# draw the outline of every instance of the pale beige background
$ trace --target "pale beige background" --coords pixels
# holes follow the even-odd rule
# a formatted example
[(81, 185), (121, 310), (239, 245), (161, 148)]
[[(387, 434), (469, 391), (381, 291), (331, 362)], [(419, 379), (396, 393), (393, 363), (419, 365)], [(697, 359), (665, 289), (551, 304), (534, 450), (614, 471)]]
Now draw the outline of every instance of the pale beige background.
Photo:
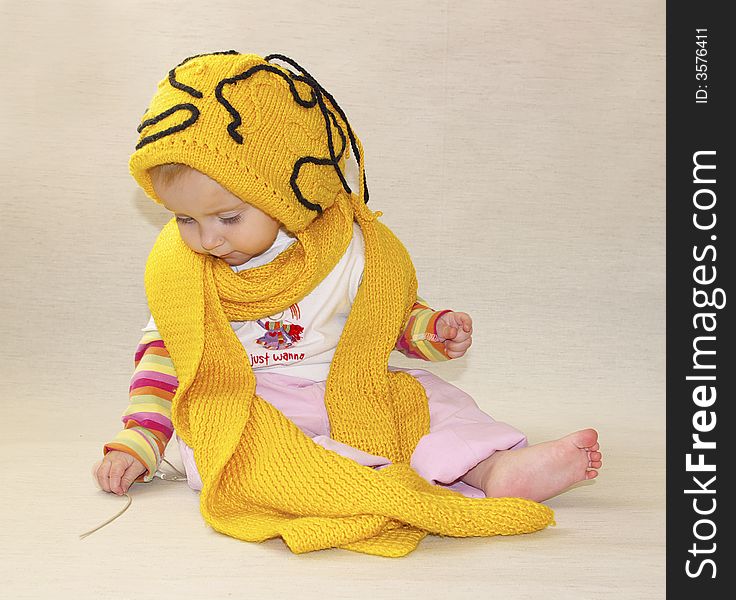
[[(50, 0), (0, 3), (0, 42), (2, 46), (0, 255), (2, 259), (0, 379), (3, 491), (0, 574), (4, 596), (16, 598), (284, 598), (660, 598), (664, 596), (664, 184), (665, 18), (663, 2), (419, 1), (217, 1), (199, 2)], [(132, 487), (133, 505), (114, 522), (81, 542), (77, 536), (116, 513), (126, 501), (96, 489), (89, 472), (103, 445), (121, 427), (135, 347), (149, 315), (143, 289), (144, 260), (167, 214), (139, 191), (126, 168), (140, 118), (161, 76), (188, 55), (230, 49), (261, 54), (279, 52), (294, 57), (336, 97), (364, 144), (371, 205), (404, 241), (415, 261), (422, 295), (435, 307), (466, 311), (474, 318), (474, 344), (465, 358), (440, 365), (419, 364), (395, 353), (394, 365), (426, 367), (472, 394), (485, 411), (526, 431), (535, 443), (585, 426), (598, 428), (606, 460), (599, 479), (548, 501), (558, 526), (529, 536), (464, 539), (429, 537), (406, 559), (384, 559), (337, 550), (294, 556), (280, 540), (251, 545), (213, 532), (198, 514), (198, 496), (183, 483), (160, 481)], [(172, 444), (166, 453), (176, 465), (178, 453)]]

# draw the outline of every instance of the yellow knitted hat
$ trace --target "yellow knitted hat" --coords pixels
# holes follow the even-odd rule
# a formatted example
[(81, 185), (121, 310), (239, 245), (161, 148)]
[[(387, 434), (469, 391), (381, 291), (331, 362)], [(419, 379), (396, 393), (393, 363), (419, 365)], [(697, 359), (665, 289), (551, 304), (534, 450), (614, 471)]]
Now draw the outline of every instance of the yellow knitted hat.
[[(279, 221), (291, 232), (301, 231), (334, 202), (339, 192), (352, 192), (343, 174), (346, 157), (350, 156), (348, 140), (357, 158), (360, 172), (360, 198), (368, 202), (360, 143), (347, 122), (345, 115), (328, 92), (291, 59), (279, 54), (260, 56), (228, 51), (189, 57), (170, 71), (168, 77), (158, 82), (158, 89), (138, 128), (140, 139), (130, 160), (130, 172), (149, 196), (160, 205), (147, 170), (163, 163), (183, 163), (206, 174), (245, 202), (252, 204)], [(300, 74), (271, 63), (275, 58), (298, 68)]]

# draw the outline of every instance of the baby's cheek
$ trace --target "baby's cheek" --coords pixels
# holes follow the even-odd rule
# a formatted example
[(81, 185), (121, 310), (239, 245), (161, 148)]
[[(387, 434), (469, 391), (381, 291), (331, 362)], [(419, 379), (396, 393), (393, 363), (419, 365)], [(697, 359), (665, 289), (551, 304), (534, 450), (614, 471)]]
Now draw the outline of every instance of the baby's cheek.
[(199, 253), (203, 253), (203, 250), (198, 243), (197, 236), (188, 231), (185, 228), (179, 227), (180, 233), (183, 242), (192, 250)]

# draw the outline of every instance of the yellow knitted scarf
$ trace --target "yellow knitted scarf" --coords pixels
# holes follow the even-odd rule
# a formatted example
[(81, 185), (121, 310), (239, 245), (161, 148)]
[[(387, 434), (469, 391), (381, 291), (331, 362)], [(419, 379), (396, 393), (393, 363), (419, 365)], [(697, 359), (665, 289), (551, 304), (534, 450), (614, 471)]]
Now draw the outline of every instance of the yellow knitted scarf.
[[(297, 242), (268, 264), (236, 273), (224, 261), (193, 252), (181, 240), (174, 218), (163, 228), (148, 258), (144, 280), (150, 309), (175, 366), (179, 385), (172, 402), (172, 421), (179, 436), (191, 447), (203, 484), (199, 502), (202, 515), (215, 530), (242, 540), (258, 542), (280, 536), (295, 554), (333, 547), (394, 558), (411, 552), (428, 533), (455, 537), (505, 535), (533, 532), (553, 523), (551, 510), (542, 504), (519, 498), (472, 499), (426, 482), (408, 464), (418, 440), (429, 431), (429, 414), (425, 388), (408, 373), (388, 371), (388, 358), (416, 298), (417, 284), (413, 264), (405, 247), (357, 196), (342, 193), (335, 203), (297, 235)], [(325, 401), (333, 438), (369, 453), (388, 457), (393, 463), (380, 471), (363, 466), (315, 443), (280, 412), (255, 393), (255, 380), (248, 355), (228, 322), (258, 319), (286, 309), (309, 293), (334, 267), (351, 241), (353, 219), (359, 223), (365, 240), (365, 273), (335, 353), (327, 379)]]

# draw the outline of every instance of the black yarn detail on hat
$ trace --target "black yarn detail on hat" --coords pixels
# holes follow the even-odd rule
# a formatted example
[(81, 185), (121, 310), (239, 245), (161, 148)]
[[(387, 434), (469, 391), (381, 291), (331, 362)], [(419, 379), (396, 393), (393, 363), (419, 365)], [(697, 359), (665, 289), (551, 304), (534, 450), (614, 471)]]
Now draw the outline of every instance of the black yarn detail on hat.
[[(300, 170), (303, 164), (332, 165), (346, 192), (351, 193), (351, 189), (339, 167), (339, 163), (347, 147), (344, 133), (333, 112), (326, 107), (322, 96), (326, 96), (345, 122), (355, 158), (360, 169), (361, 157), (352, 128), (344, 112), (337, 103), (332, 95), (326, 90), (302, 67), (292, 59), (281, 54), (270, 54), (263, 59), (267, 61), (274, 59), (283, 60), (300, 71), (301, 75), (290, 70), (262, 64), (257, 65), (238, 75), (221, 80), (215, 87), (215, 96), (233, 118), (227, 127), (228, 133), (236, 143), (243, 144), (243, 137), (237, 130), (243, 122), (239, 112), (221, 95), (225, 85), (234, 84), (264, 70), (282, 77), (287, 83), (294, 99), (301, 107), (312, 108), (317, 104), (324, 118), (330, 156), (330, 159), (307, 156), (296, 160), (289, 183), (300, 204), (321, 214), (323, 210), (320, 205), (309, 201), (301, 192), (297, 183)], [(191, 114), (190, 118), (180, 124), (141, 139), (136, 146), (136, 150), (152, 142), (187, 128), (198, 120), (200, 113), (195, 105), (183, 102), (168, 109), (162, 113), (142, 122), (137, 129), (139, 134), (144, 129), (181, 110), (188, 110)], [(171, 86), (187, 93), (196, 98), (204, 98), (203, 92), (176, 80), (176, 69), (189, 61), (202, 56), (219, 55), (240, 55), (236, 50), (194, 55), (185, 59), (169, 72), (168, 79)], [(311, 98), (307, 100), (301, 98), (293, 81), (301, 81), (311, 88)], [(338, 154), (335, 153), (332, 131), (333, 124), (340, 137), (342, 146)], [(369, 195), (364, 168), (362, 174), (363, 179), (364, 203), (368, 203)]]
[(178, 104), (155, 116), (142, 122), (137, 128), (137, 132), (141, 133), (144, 128), (156, 124), (165, 118), (179, 111), (184, 110), (190, 111), (191, 115), (188, 119), (181, 123), (151, 135), (142, 138), (134, 148), (137, 150), (148, 144), (161, 138), (182, 130), (190, 126), (198, 120), (200, 113), (199, 109), (192, 104), (186, 103), (182, 104)]
[(250, 77), (254, 74), (260, 71), (266, 71), (271, 72), (283, 78), (288, 84), (293, 97), (296, 102), (303, 107), (308, 108), (312, 108), (318, 103), (313, 90), (311, 100), (305, 100), (300, 97), (293, 80), (286, 75), (279, 69), (270, 65), (258, 64), (239, 74), (222, 80), (215, 86), (215, 95), (217, 99), (225, 108), (232, 117), (232, 121), (227, 127), (228, 133), (238, 145), (243, 143), (243, 137), (237, 130), (242, 123), (242, 119), (238, 111), (226, 100), (222, 94), (223, 86), (230, 84), (234, 84)]
[[(307, 156), (299, 158), (294, 166), (290, 180), (290, 184), (295, 195), (300, 203), (308, 209), (321, 213), (323, 209), (320, 205), (312, 202), (303, 195), (297, 183), (301, 167), (308, 163), (333, 166), (346, 192), (350, 194), (351, 190), (340, 169), (338, 161), (342, 158), (346, 147), (346, 140), (341, 128), (333, 113), (327, 109), (322, 98), (322, 88), (309, 74), (299, 75), (287, 70), (288, 76), (280, 69), (273, 66), (260, 64), (252, 67), (240, 74), (221, 80), (215, 88), (215, 95), (218, 100), (226, 109), (233, 118), (227, 129), (229, 134), (237, 144), (243, 144), (243, 137), (237, 130), (243, 122), (239, 113), (225, 98), (222, 92), (225, 85), (233, 84), (246, 79), (261, 71), (267, 71), (279, 76), (287, 83), (293, 98), (301, 107), (312, 108), (318, 104), (325, 121), (326, 130), (330, 155), (330, 159)], [(296, 88), (295, 81), (300, 81), (308, 85), (311, 90), (311, 98), (307, 100), (303, 99)], [(335, 151), (330, 120), (334, 123), (342, 142), (342, 147), (336, 156)]]
[[(290, 180), (290, 184), (295, 194), (301, 203), (309, 208), (316, 210), (321, 214), (322, 210), (321, 206), (310, 202), (302, 195), (297, 182), (302, 165), (309, 163), (320, 165), (331, 165), (335, 166), (344, 153), (346, 146), (346, 141), (345, 136), (342, 131), (333, 114), (328, 112), (335, 125), (342, 141), (342, 147), (337, 158), (335, 158), (332, 144), (330, 128), (326, 128), (332, 157), (329, 159), (322, 159), (314, 157), (303, 157), (297, 160), (294, 166)], [(342, 176), (341, 170), (336, 169), (347, 192), (351, 192), (350, 188)]]
[[(167, 129), (147, 137), (142, 138), (135, 147), (136, 151), (147, 144), (166, 136), (182, 130), (196, 122), (200, 113), (196, 106), (188, 103), (184, 103), (173, 106), (162, 113), (144, 121), (137, 127), (137, 132), (141, 133), (144, 128), (157, 123), (164, 118), (173, 114), (179, 110), (185, 109), (191, 111), (191, 117), (181, 124)], [(176, 69), (189, 61), (199, 57), (213, 55), (234, 55), (241, 54), (234, 50), (209, 53), (194, 55), (186, 58), (170, 71), (168, 75), (169, 84), (173, 87), (186, 92), (196, 98), (203, 98), (203, 93), (176, 80)], [(143, 113), (148, 112), (148, 107)]]
[(171, 86), (187, 93), (196, 98), (202, 98), (204, 93), (192, 87), (182, 83), (176, 80), (176, 69), (189, 61), (202, 56), (221, 55), (236, 55), (241, 54), (234, 50), (201, 54), (191, 56), (185, 59), (170, 71), (168, 75), (168, 79)]
[[(322, 94), (328, 98), (332, 106), (336, 109), (348, 128), (348, 133), (355, 158), (360, 169), (361, 155), (357, 146), (352, 128), (344, 112), (331, 94), (313, 77), (300, 65), (292, 59), (282, 54), (270, 54), (263, 59), (270, 62), (273, 59), (278, 59), (286, 62), (300, 71), (310, 85), (318, 90), (317, 96), (323, 113), (328, 112), (321, 100)], [(351, 191), (335, 159), (328, 120), (326, 126), (331, 155), (334, 162), (334, 167), (342, 183), (344, 188), (348, 193)], [(364, 204), (368, 204), (369, 195), (365, 173), (363, 169)], [(335, 122), (336, 125), (342, 137), (342, 128)]]

